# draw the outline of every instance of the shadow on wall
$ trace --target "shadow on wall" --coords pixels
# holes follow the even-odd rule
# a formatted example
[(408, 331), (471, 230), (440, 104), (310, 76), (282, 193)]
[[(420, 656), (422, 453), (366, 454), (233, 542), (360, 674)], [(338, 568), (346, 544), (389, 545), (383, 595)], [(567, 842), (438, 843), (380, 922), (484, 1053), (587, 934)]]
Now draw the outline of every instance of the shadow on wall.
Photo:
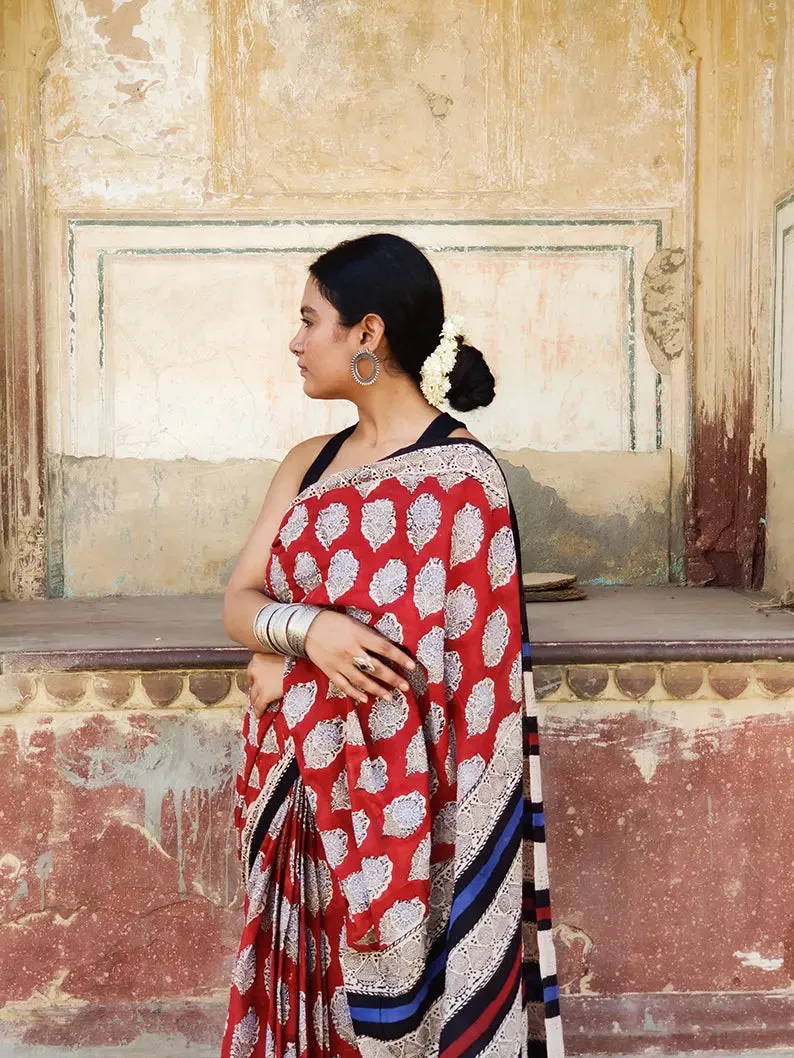
[[(50, 461), (50, 594), (73, 597), (116, 595), (211, 593), (222, 591), (237, 555), (255, 519), (277, 464), (273, 461), (230, 461), (214, 464), (189, 459), (170, 461), (62, 457)], [(524, 570), (571, 572), (590, 584), (657, 584), (670, 582), (669, 536), (671, 523), (669, 453), (554, 453), (526, 451), (501, 460), (520, 521)]]
[(671, 517), (669, 497), (662, 508), (649, 502), (642, 510), (631, 516), (622, 513), (588, 514), (575, 511), (556, 489), (535, 480), (528, 469), (500, 459), (515, 506), (521, 535), (523, 571), (555, 571), (576, 573), (580, 581), (596, 585), (619, 584), (662, 584), (680, 579), (677, 574), (680, 564), (670, 553), (670, 533)]

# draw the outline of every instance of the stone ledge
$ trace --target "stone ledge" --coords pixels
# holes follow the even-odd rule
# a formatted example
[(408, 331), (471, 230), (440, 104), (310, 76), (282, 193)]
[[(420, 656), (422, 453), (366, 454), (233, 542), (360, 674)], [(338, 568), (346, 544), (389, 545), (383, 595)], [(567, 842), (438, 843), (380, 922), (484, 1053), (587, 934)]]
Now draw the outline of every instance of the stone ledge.
[[(706, 1049), (717, 1051), (791, 1047), (794, 1021), (794, 992), (735, 992), (634, 993), (617, 996), (575, 994), (562, 996), (560, 1000), (567, 1054), (576, 1055), (617, 1055), (648, 1053), (694, 1052)], [(780, 1058), (792, 1052), (775, 1050), (774, 1054)]]
[[(653, 1054), (660, 1058), (677, 1052), (695, 1058), (726, 1058), (731, 1054), (767, 1054), (776, 1058), (794, 1058), (791, 1033), (794, 1020), (794, 994), (769, 992), (706, 992), (698, 993), (638, 993), (616, 996), (577, 994), (560, 996), (566, 1052), (581, 1057)], [(65, 1058), (76, 1051), (88, 1058), (180, 1058), (184, 1055), (206, 1058), (216, 1055), (226, 1016), (226, 997), (128, 1003), (89, 1003), (75, 1006), (68, 1003), (6, 1017), (0, 1029), (3, 1055), (12, 1058)]]
[[(666, 587), (589, 588), (587, 600), (567, 603), (534, 603), (527, 606), (534, 661), (538, 666), (608, 666), (637, 663), (707, 662), (712, 664), (760, 661), (794, 662), (794, 614), (758, 608), (770, 605), (764, 595), (727, 589)], [(248, 663), (249, 652), (232, 643), (224, 634), (219, 596), (153, 596), (92, 599), (53, 599), (22, 603), (0, 601), (0, 672), (84, 671), (94, 669), (141, 671), (235, 669)]]

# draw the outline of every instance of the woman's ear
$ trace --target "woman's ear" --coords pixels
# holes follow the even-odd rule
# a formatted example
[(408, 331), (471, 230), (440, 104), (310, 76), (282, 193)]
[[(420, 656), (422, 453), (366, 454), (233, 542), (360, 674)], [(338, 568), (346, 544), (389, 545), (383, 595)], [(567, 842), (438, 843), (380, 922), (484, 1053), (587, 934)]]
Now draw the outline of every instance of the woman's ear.
[(385, 325), (383, 320), (378, 314), (370, 313), (361, 320), (360, 327), (361, 340), (360, 345), (366, 347), (375, 352), (383, 342), (385, 334)]

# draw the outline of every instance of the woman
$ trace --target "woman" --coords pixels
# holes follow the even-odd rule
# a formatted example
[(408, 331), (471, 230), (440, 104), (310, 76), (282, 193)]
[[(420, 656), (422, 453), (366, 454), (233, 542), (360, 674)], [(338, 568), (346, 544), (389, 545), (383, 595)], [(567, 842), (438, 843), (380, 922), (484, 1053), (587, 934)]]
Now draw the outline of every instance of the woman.
[(246, 890), (246, 923), (236, 963), (222, 1054), (231, 1058), (416, 1058), (562, 1054), (547, 887), (537, 737), (515, 523), (504, 478), (492, 454), (438, 404), (463, 411), (491, 403), (495, 381), (480, 353), (462, 341), (460, 320), (445, 320), (440, 283), (430, 263), (415, 245), (384, 233), (341, 243), (312, 264), (301, 307), (301, 327), (290, 345), (310, 398), (352, 400), (359, 422), (338, 434), (306, 440), (291, 450), (278, 470), (230, 581), (224, 604), (227, 634), (253, 651), (236, 814)]

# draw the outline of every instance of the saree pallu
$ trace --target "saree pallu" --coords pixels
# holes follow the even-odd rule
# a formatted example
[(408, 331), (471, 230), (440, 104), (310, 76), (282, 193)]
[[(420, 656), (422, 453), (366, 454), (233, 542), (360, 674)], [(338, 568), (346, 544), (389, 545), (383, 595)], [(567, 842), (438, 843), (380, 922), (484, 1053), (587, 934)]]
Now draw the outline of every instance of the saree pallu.
[(345, 612), (403, 646), (417, 661), (408, 693), (357, 704), (306, 659), (285, 661), (284, 696), (259, 719), (246, 712), (235, 814), (245, 886), (245, 926), (234, 971), (222, 1058), (507, 1058), (563, 1055), (550, 915), (537, 730), (515, 519), (502, 472), (488, 449), (465, 438), (448, 438), (367, 466), (330, 475), (302, 491), (285, 514), (270, 555), (266, 591), (281, 601), (303, 601)]

